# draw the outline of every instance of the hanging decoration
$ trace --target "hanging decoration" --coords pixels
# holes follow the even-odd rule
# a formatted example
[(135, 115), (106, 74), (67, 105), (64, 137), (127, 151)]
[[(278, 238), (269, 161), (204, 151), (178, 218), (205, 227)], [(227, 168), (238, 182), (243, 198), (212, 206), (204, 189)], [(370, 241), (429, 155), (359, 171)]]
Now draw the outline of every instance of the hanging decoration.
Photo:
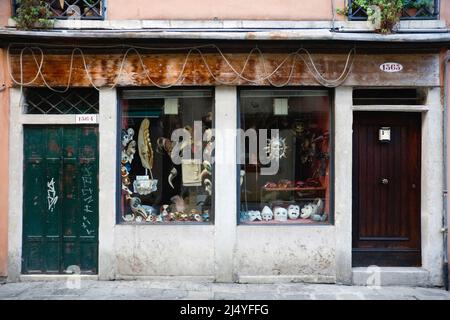
[[(236, 85), (236, 81), (243, 81), (253, 84), (261, 84), (267, 81), (271, 85), (277, 87), (283, 87), (291, 84), (292, 79), (295, 75), (295, 69), (299, 59), (305, 64), (308, 71), (320, 85), (327, 87), (337, 87), (345, 81), (350, 73), (355, 57), (355, 47), (349, 50), (344, 67), (340, 75), (333, 79), (326, 79), (318, 69), (309, 51), (303, 47), (293, 52), (288, 53), (280, 63), (273, 66), (271, 72), (268, 68), (268, 62), (263, 52), (257, 47), (250, 50), (241, 69), (237, 69), (224, 54), (219, 47), (213, 44), (208, 44), (199, 46), (176, 48), (161, 48), (137, 46), (116, 45), (108, 46), (83, 46), (87, 49), (98, 48), (104, 49), (111, 48), (126, 49), (122, 56), (119, 69), (110, 88), (117, 87), (124, 73), (124, 68), (128, 61), (128, 56), (134, 53), (137, 57), (137, 62), (143, 70), (143, 74), (153, 86), (160, 88), (168, 88), (174, 86), (182, 85), (185, 77), (186, 66), (190, 58), (195, 54), (199, 56), (206, 70), (218, 85)], [(46, 87), (56, 92), (66, 92), (71, 87), (75, 56), (80, 56), (86, 77), (94, 89), (100, 90), (94, 82), (83, 49), (79, 47), (72, 48), (70, 63), (68, 67), (68, 77), (66, 87), (62, 89), (53, 88), (46, 80), (43, 71), (45, 56), (43, 49), (46, 45), (19, 43), (13, 46), (21, 46), (19, 58), (21, 80), (17, 80), (12, 74), (12, 69), (10, 61), (10, 50), (12, 45), (8, 46), (7, 53), (9, 72), (10, 77), (15, 84), (21, 86), (30, 86), (40, 78)], [(184, 60), (176, 79), (171, 84), (163, 85), (155, 81), (144, 61), (140, 51), (165, 51), (163, 50), (178, 51), (187, 51)], [(214, 74), (202, 50), (216, 50), (224, 64), (229, 68), (234, 76), (231, 80), (224, 80)], [(23, 80), (23, 68), (24, 56), (25, 52), (30, 52), (37, 68), (36, 73), (29, 82)], [(263, 71), (252, 79), (244, 75), (251, 58), (255, 53), (262, 62)], [(272, 79), (277, 78), (281, 68), (288, 66), (290, 72), (285, 82), (277, 82)], [(63, 45), (48, 45), (50, 48), (59, 47), (68, 48)]]
[(286, 144), (286, 139), (284, 138), (277, 138), (273, 137), (273, 138), (267, 140), (267, 146), (264, 147), (264, 151), (267, 153), (267, 157), (271, 160), (278, 160), (282, 158), (286, 158), (286, 152), (288, 148)]

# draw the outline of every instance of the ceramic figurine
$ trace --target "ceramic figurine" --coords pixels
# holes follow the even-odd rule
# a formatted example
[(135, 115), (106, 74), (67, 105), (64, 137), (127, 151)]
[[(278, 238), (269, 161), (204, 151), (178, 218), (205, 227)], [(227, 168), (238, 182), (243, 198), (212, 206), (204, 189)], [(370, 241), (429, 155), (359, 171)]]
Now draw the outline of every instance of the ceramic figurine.
[(286, 221), (287, 221), (287, 217), (288, 213), (286, 209), (282, 207), (275, 207), (273, 211), (274, 215), (274, 220), (283, 222)]
[(268, 221), (272, 220), (274, 215), (271, 209), (267, 206), (266, 206), (262, 209), (261, 214), (261, 216), (262, 220), (267, 221)]
[(288, 210), (288, 215), (289, 219), (293, 220), (298, 219), (298, 218), (300, 215), (300, 207), (297, 205), (289, 205)]
[(256, 210), (252, 210), (248, 212), (249, 217), (249, 221), (253, 222), (253, 221), (257, 220), (261, 221), (262, 220), (261, 213), (260, 211)]

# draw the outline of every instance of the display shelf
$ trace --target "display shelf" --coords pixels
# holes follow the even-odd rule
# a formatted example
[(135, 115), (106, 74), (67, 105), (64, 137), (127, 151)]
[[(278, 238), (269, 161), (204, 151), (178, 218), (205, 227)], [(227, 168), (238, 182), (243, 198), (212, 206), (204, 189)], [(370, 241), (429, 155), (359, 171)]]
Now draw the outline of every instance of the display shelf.
[(295, 191), (299, 192), (303, 191), (307, 192), (308, 191), (325, 191), (325, 188), (323, 187), (304, 187), (298, 188), (300, 187), (290, 188), (267, 188), (263, 187), (262, 190), (267, 191)]

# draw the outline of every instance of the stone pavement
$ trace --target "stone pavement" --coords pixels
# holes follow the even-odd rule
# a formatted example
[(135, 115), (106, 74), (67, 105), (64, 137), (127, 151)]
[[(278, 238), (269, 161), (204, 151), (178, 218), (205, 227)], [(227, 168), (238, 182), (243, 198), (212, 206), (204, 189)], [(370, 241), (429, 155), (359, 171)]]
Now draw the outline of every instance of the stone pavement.
[(174, 299), (205, 300), (209, 299), (228, 300), (240, 299), (245, 300), (265, 300), (282, 299), (305, 300), (358, 300), (362, 299), (417, 300), (450, 300), (450, 292), (437, 288), (391, 287), (383, 287), (379, 288), (322, 284), (287, 283), (283, 284), (225, 284), (202, 282), (176, 281), (105, 281), (83, 280), (79, 282), (59, 280), (59, 281), (28, 282), (10, 283), (0, 285), (0, 299), (86, 299), (90, 300), (97, 299), (115, 299), (124, 300), (145, 299), (152, 300), (161, 299), (170, 300)]

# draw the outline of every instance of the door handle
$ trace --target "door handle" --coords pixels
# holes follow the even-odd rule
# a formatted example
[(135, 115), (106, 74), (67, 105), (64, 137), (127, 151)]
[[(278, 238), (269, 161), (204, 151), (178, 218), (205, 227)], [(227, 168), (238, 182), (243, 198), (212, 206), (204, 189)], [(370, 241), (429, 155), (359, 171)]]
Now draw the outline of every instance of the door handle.
[(383, 178), (382, 180), (381, 178), (381, 183), (385, 185), (386, 185), (390, 182), (389, 181), (387, 178)]

